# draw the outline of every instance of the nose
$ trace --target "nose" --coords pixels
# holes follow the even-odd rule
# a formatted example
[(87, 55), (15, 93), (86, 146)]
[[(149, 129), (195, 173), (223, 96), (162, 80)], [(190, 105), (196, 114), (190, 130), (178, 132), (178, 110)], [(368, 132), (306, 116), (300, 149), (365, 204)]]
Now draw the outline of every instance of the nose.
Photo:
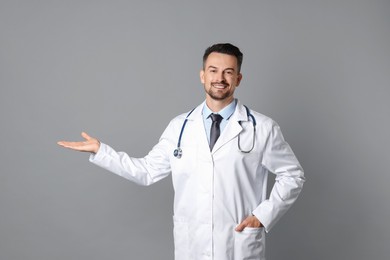
[(224, 73), (222, 72), (218, 72), (216, 76), (216, 80), (219, 82), (224, 82), (225, 80)]

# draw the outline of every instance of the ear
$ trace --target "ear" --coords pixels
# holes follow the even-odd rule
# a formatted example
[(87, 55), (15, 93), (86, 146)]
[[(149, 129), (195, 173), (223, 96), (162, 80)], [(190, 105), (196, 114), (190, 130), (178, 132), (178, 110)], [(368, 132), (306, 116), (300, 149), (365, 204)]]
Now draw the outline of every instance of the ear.
[(200, 72), (200, 79), (202, 84), (204, 84), (205, 83), (204, 78), (204, 72), (203, 68)]
[(236, 87), (238, 87), (242, 79), (242, 75), (240, 72), (237, 78), (236, 85)]

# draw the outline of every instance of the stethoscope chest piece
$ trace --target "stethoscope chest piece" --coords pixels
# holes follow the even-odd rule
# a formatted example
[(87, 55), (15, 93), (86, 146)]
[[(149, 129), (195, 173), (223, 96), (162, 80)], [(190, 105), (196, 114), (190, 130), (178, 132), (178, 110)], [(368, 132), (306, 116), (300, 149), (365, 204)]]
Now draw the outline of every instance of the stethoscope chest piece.
[(180, 159), (182, 156), (182, 150), (179, 146), (178, 148), (174, 150), (173, 154), (176, 158)]

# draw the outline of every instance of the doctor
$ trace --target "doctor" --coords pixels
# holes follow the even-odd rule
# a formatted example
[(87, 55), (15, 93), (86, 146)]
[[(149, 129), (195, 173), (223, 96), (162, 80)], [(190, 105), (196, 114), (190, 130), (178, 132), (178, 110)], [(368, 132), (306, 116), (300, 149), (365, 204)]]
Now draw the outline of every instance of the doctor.
[[(151, 185), (172, 173), (172, 179), (175, 192), (174, 205), (174, 235), (176, 260), (203, 259), (226, 260), (265, 259), (265, 235), (286, 212), (298, 197), (305, 179), (302, 169), (291, 149), (283, 137), (279, 127), (273, 120), (244, 106), (233, 95), (243, 76), (240, 71), (243, 56), (238, 48), (230, 44), (215, 44), (204, 51), (203, 68), (200, 72), (200, 78), (206, 94), (206, 100), (192, 111), (178, 116), (170, 122), (159, 141), (145, 157), (140, 159), (132, 158), (123, 152), (117, 152), (111, 147), (84, 133), (85, 142), (58, 142), (59, 145), (79, 151), (91, 152), (90, 161), (140, 185)], [(269, 197), (266, 199), (267, 176), (269, 172), (276, 174), (276, 180)]]

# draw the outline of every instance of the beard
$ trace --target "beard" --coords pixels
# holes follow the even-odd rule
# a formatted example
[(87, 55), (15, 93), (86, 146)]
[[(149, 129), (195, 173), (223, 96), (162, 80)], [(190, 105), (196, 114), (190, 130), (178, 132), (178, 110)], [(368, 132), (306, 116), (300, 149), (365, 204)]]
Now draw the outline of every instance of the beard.
[(212, 99), (222, 101), (220, 100), (224, 100), (232, 96), (233, 95), (233, 91), (230, 90), (232, 89), (228, 89), (229, 87), (230, 86), (226, 84), (226, 88), (224, 89), (218, 89), (213, 87), (213, 86), (207, 90), (206, 91), (206, 92)]

